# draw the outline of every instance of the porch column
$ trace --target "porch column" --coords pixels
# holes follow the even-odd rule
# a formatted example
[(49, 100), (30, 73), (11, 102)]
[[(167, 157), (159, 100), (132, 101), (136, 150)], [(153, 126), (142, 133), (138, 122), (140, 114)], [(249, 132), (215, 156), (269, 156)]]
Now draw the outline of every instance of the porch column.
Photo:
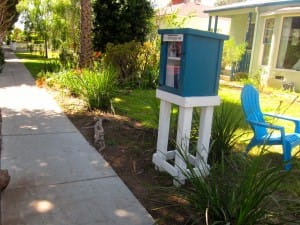
[(218, 32), (217, 31), (218, 21), (218, 16), (215, 16), (215, 20), (214, 29), (214, 33)]
[(211, 29), (212, 17), (212, 16), (209, 16), (208, 30), (210, 33)]
[[(252, 12), (249, 12), (248, 17), (248, 28), (245, 39), (246, 42), (249, 43), (250, 37), (250, 31), (252, 20)], [(252, 46), (251, 47), (252, 49)]]

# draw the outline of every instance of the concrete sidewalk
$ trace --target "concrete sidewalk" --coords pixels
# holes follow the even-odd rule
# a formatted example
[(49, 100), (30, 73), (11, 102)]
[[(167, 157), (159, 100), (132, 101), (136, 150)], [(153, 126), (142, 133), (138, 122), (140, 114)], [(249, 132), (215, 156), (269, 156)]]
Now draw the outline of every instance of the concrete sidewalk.
[(5, 50), (6, 62), (4, 70), (0, 75), (0, 107), (2, 111), (2, 140), (1, 169), (8, 169), (11, 176), (10, 183), (1, 196), (1, 215), (2, 225), (144, 225), (149, 225), (154, 223), (153, 219), (128, 189), (108, 164), (94, 148), (90, 146), (84, 138), (68, 119), (50, 95), (43, 89), (35, 87), (34, 82), (29, 72), (10, 50)]

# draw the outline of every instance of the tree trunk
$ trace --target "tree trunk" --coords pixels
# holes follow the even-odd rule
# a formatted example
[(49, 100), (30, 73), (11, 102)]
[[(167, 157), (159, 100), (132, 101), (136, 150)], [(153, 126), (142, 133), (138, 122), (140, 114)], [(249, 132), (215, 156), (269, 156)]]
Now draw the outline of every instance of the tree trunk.
[(48, 58), (48, 41), (46, 36), (44, 42), (45, 58)]
[(92, 38), (92, 11), (91, 0), (81, 0), (81, 23), (80, 44), (79, 68), (91, 68), (92, 66), (92, 57), (93, 53)]

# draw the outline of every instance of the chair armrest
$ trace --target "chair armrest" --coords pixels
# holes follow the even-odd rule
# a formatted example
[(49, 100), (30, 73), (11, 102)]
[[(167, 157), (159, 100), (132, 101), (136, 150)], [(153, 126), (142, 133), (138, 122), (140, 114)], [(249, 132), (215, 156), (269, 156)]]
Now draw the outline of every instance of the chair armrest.
[(283, 115), (279, 114), (269, 113), (264, 113), (263, 115), (276, 118), (289, 121), (294, 122), (295, 126), (295, 131), (293, 132), (297, 133), (300, 133), (300, 119), (293, 117)]
[(284, 132), (284, 127), (282, 126), (275, 125), (268, 123), (259, 122), (250, 120), (247, 120), (248, 123), (263, 127), (271, 129), (279, 130), (283, 130)]
[(248, 123), (251, 124), (258, 126), (264, 127), (268, 129), (279, 130), (281, 135), (282, 140), (284, 141), (285, 137), (285, 128), (282, 126), (274, 125), (269, 123), (257, 122), (258, 121), (247, 120)]

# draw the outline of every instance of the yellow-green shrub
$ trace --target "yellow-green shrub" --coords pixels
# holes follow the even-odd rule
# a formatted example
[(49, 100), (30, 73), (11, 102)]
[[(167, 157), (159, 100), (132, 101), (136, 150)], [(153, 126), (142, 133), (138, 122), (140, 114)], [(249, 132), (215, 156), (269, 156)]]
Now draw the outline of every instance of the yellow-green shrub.
[(132, 41), (124, 44), (120, 44), (114, 45), (110, 43), (106, 45), (106, 53), (104, 57), (104, 63), (107, 65), (111, 65), (117, 69), (118, 73), (118, 80), (121, 86), (128, 86), (132, 88), (139, 87), (155, 87), (157, 83), (158, 71), (159, 53), (156, 46), (156, 42), (146, 42), (142, 44), (140, 42)]

